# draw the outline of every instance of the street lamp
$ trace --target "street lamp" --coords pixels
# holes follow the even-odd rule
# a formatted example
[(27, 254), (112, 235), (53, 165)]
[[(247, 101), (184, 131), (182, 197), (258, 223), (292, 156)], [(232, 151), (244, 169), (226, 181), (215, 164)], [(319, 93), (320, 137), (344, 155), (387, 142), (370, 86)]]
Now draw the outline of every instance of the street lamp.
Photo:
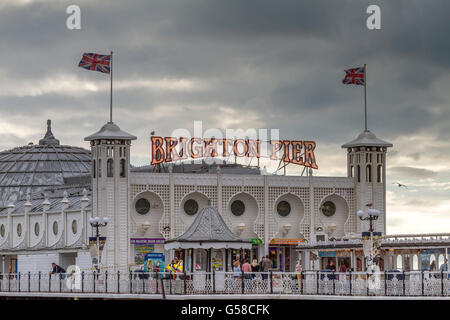
[(100, 254), (99, 237), (100, 239), (99, 227), (102, 227), (107, 225), (109, 221), (110, 220), (106, 217), (105, 216), (102, 220), (99, 216), (91, 218), (89, 220), (90, 225), (94, 228), (96, 228), (97, 249), (97, 267), (100, 272)]
[[(367, 216), (366, 213), (362, 210), (358, 210), (357, 215), (361, 221), (369, 221), (370, 244), (370, 249), (366, 265), (367, 265), (367, 268), (371, 268), (373, 259), (372, 252), (374, 245), (374, 241), (373, 237), (374, 231), (373, 221), (375, 221), (379, 218), (380, 214), (379, 210), (373, 208), (369, 208), (368, 210), (367, 208)], [(363, 241), (364, 239), (364, 232), (363, 234)]]
[(357, 214), (360, 220), (365, 221), (369, 220), (369, 232), (372, 234), (374, 231), (373, 225), (373, 221), (376, 221), (380, 215), (380, 211), (376, 209), (370, 208), (367, 211), (367, 217), (363, 210), (358, 210)]

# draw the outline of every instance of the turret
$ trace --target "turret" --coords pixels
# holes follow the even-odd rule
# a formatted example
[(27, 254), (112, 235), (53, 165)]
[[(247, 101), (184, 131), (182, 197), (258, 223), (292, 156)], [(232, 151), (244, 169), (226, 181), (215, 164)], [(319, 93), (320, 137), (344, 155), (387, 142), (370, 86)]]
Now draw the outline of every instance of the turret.
[(128, 219), (129, 169), (131, 140), (136, 140), (135, 136), (121, 130), (117, 125), (112, 122), (108, 122), (97, 132), (85, 138), (85, 141), (90, 141), (91, 146), (92, 162), (91, 166), (92, 170), (91, 174), (92, 184), (92, 204), (93, 216), (102, 218), (107, 217), (109, 220), (107, 227), (102, 230), (102, 235), (107, 237), (103, 253), (103, 257), (101, 263), (103, 266), (110, 265), (116, 265), (126, 266), (128, 262)]
[[(376, 225), (376, 231), (386, 233), (386, 221), (385, 217), (386, 203), (386, 158), (387, 148), (394, 146), (390, 143), (379, 139), (370, 130), (365, 130), (354, 140), (353, 140), (341, 146), (347, 149), (347, 175), (355, 180), (356, 192), (356, 211), (361, 210), (366, 210), (369, 208), (377, 208), (381, 213)], [(357, 232), (364, 231), (361, 224), (357, 224), (358, 225)]]

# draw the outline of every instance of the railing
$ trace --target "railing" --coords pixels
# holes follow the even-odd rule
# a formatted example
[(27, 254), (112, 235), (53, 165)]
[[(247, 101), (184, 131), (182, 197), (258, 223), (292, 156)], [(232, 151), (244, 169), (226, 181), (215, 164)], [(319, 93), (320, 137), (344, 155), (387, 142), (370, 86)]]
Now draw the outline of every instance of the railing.
[[(388, 245), (417, 244), (436, 243), (440, 243), (444, 244), (450, 242), (450, 233), (436, 233), (434, 234), (411, 234), (383, 235), (380, 240), (381, 245)], [(357, 235), (356, 238), (347, 238), (335, 240), (328, 240), (324, 241), (320, 240), (315, 242), (299, 242), (298, 245), (300, 247), (309, 247), (313, 245), (333, 245), (342, 244), (349, 245), (362, 244), (361, 235)]]
[(0, 274), (0, 292), (100, 293), (131, 294), (158, 294), (163, 296), (170, 295), (250, 294), (315, 295), (369, 296), (450, 296), (450, 272), (413, 271), (407, 272), (380, 272), (376, 273), (350, 272), (345, 273), (318, 271), (304, 271), (300, 273), (273, 272), (259, 273), (208, 272), (180, 273), (155, 273), (106, 271), (101, 273), (91, 272), (81, 272), (70, 274), (51, 274), (43, 272), (35, 272), (8, 274)]

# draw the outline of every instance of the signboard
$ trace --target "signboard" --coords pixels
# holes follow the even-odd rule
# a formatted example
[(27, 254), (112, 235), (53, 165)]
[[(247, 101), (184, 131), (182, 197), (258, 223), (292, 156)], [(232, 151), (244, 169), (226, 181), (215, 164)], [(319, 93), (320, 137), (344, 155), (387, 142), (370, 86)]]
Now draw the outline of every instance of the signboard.
[(164, 244), (165, 239), (163, 238), (130, 238), (130, 244), (143, 245), (160, 244)]
[(261, 239), (257, 238), (252, 238), (251, 241), (252, 245), (258, 245), (263, 244), (263, 241)]
[(147, 253), (144, 258), (144, 272), (164, 272), (165, 264), (165, 259), (164, 254), (160, 253)]
[(319, 257), (336, 257), (336, 251), (320, 251), (319, 253)]
[(434, 254), (438, 254), (445, 253), (445, 249), (441, 249), (438, 248), (434, 249), (422, 249), (422, 254), (430, 254), (428, 255)]
[(306, 242), (307, 240), (303, 238), (275, 238), (271, 240), (270, 240), (269, 244), (274, 245), (298, 245), (299, 243)]
[(336, 254), (337, 257), (350, 257), (351, 255), (351, 254), (350, 250), (347, 250), (343, 251), (337, 251)]
[[(260, 158), (261, 154), (260, 150), (261, 140), (245, 139), (189, 138), (183, 137), (179, 137), (181, 138), (152, 136), (151, 138), (152, 146), (152, 157), (151, 166), (165, 162), (169, 162), (189, 159), (195, 159), (207, 157), (222, 157), (226, 158), (230, 156), (255, 158)], [(290, 163), (307, 167), (318, 169), (314, 152), (316, 145), (315, 141), (279, 140), (269, 140), (267, 150), (270, 150), (270, 160), (282, 160), (286, 163)]]
[(154, 245), (135, 245), (135, 264), (139, 265), (144, 263), (145, 256), (146, 254), (154, 252)]
[(213, 269), (213, 270), (218, 271), (223, 271), (223, 255), (221, 250), (217, 250), (213, 252), (211, 261)]
[(418, 249), (395, 249), (393, 250), (394, 254), (417, 254), (421, 251)]

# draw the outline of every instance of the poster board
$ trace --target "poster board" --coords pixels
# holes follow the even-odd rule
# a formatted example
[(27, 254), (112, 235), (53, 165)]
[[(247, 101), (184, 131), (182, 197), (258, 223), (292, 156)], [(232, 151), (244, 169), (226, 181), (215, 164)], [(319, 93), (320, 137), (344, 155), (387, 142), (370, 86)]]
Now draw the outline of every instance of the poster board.
[(164, 272), (165, 264), (165, 258), (164, 254), (160, 253), (147, 253), (144, 258), (144, 272)]
[[(98, 239), (99, 247), (101, 248), (98, 248), (97, 243), (97, 237), (89, 237), (89, 250), (91, 257), (92, 261), (92, 265), (98, 268), (98, 266), (102, 259), (102, 252), (106, 241), (106, 237), (99, 237)], [(100, 261), (96, 261), (98, 260), (98, 257)]]
[(144, 264), (144, 262), (146, 254), (151, 253), (153, 253), (155, 249), (154, 246), (155, 245), (135, 245), (135, 263), (136, 265), (140, 265)]

